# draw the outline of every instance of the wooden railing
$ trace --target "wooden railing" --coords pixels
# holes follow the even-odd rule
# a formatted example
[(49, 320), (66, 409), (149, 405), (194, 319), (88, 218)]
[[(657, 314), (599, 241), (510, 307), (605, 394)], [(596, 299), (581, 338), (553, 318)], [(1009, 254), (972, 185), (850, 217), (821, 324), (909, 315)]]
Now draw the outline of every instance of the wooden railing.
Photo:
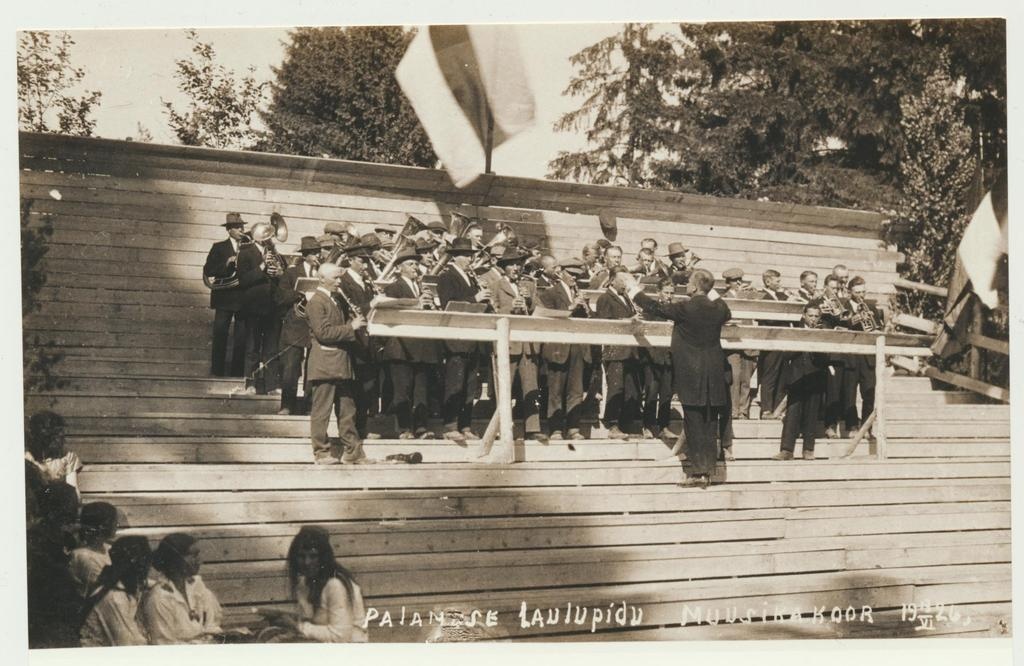
[[(967, 334), (966, 341), (970, 348), (970, 368), (969, 375), (958, 374), (915, 362), (897, 363), (900, 367), (944, 383), (971, 391), (1000, 401), (1009, 402), (1009, 390), (980, 380), (980, 349), (1005, 355), (1009, 355), (1009, 343), (977, 332), (982, 317), (978, 307), (974, 310), (974, 323), (976, 330)], [(941, 324), (922, 317), (901, 313), (891, 318), (894, 324), (933, 336), (937, 335), (941, 330)], [(948, 290), (944, 288), (898, 278), (893, 284), (898, 288), (945, 298), (948, 296)]]
[[(673, 323), (636, 320), (559, 319), (520, 315), (502, 315), (395, 309), (377, 309), (371, 312), (368, 324), (369, 334), (377, 336), (489, 342), (495, 345), (497, 409), (483, 437), (478, 456), (492, 462), (516, 462), (516, 453), (512, 432), (511, 394), (512, 380), (509, 361), (510, 342), (560, 343), (657, 347), (670, 347)], [(876, 359), (876, 406), (885, 403), (885, 370), (889, 356), (915, 357), (930, 356), (929, 338), (911, 334), (792, 328), (772, 326), (726, 325), (722, 332), (722, 346), (727, 349), (824, 352), (848, 354), (874, 354)], [(877, 443), (876, 454), (881, 459), (886, 458), (885, 411), (877, 406), (872, 419)], [(736, 318), (756, 318), (766, 316), (731, 300)], [(492, 455), (495, 441), (499, 443), (496, 455)]]

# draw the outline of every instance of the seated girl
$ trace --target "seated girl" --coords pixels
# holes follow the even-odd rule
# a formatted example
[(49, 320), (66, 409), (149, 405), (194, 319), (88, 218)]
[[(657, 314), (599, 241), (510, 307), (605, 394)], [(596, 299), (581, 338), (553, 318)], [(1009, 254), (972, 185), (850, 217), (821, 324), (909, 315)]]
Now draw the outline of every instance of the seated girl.
[(35, 414), (30, 418), (26, 434), (26, 449), (25, 458), (38, 467), (45, 483), (62, 481), (77, 489), (77, 474), (83, 466), (77, 454), (65, 450), (65, 421), (61, 416), (51, 411), (43, 411)]
[(147, 538), (140, 536), (126, 536), (117, 540), (110, 549), (110, 564), (103, 569), (97, 580), (97, 590), (85, 601), (85, 620), (80, 632), (81, 646), (86, 647), (101, 647), (149, 644), (144, 629), (139, 623), (137, 617), (139, 604), (150, 568), (151, 551)]
[(116, 534), (118, 522), (116, 507), (106, 502), (94, 502), (83, 505), (80, 513), (79, 546), (72, 551), (69, 566), (69, 570), (77, 585), (79, 594), (84, 598), (89, 597), (96, 587), (96, 581), (103, 568), (111, 563), (109, 552), (110, 544)]
[(162, 539), (153, 556), (153, 567), (155, 571), (151, 579), (151, 585), (142, 602), (142, 616), (152, 644), (204, 643), (212, 641), (221, 631), (222, 610), (214, 594), (206, 587), (198, 573), (201, 564), (200, 551), (195, 539), (189, 535), (181, 533), (173, 533)]
[(292, 595), (298, 605), (295, 614), (266, 609), (260, 611), (274, 625), (286, 631), (271, 638), (276, 641), (367, 642), (367, 633), (363, 625), (365, 613), (361, 589), (355, 582), (350, 572), (336, 561), (328, 533), (320, 527), (303, 526), (291, 543), (287, 556), (287, 566)]

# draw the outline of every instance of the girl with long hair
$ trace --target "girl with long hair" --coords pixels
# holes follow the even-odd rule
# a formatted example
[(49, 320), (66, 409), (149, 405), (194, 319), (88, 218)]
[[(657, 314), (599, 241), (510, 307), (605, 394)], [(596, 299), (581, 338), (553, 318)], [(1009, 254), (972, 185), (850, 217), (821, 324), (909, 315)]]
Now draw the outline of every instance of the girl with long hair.
[[(297, 604), (297, 613), (276, 612), (271, 610), (261, 611), (272, 624), (293, 632), (292, 640), (323, 642), (367, 642), (367, 633), (363, 625), (365, 611), (361, 590), (350, 572), (336, 561), (328, 532), (317, 526), (303, 526), (292, 542), (287, 553), (287, 565), (291, 593)], [(289, 640), (280, 636), (277, 640)]]
[(174, 533), (168, 535), (161, 541), (153, 555), (154, 573), (151, 586), (142, 602), (142, 615), (152, 644), (208, 643), (223, 633), (220, 625), (222, 618), (222, 609), (214, 594), (207, 588), (198, 573), (201, 563), (199, 546), (192, 536), (182, 533)]
[(146, 633), (137, 618), (140, 601), (150, 569), (151, 551), (147, 538), (140, 536), (125, 536), (116, 540), (110, 549), (110, 563), (101, 571), (97, 581), (97, 588), (86, 601), (83, 614), (85, 619), (80, 631), (81, 646), (86, 647), (100, 647), (148, 644)]

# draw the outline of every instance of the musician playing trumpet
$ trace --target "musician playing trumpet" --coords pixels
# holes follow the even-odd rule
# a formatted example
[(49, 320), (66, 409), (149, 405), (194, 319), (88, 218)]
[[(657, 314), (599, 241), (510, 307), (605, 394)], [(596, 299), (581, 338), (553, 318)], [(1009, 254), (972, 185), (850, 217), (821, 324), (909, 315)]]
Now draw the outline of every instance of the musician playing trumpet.
[(301, 237), (299, 252), (303, 260), (287, 269), (281, 281), (281, 287), (289, 293), (289, 300), (302, 306), (297, 309), (293, 307), (287, 310), (283, 319), (279, 346), (282, 392), (279, 414), (307, 414), (310, 392), (307, 372), (304, 382), (303, 401), (297, 399), (297, 383), (310, 347), (310, 336), (307, 318), (303, 315), (306, 304), (306, 296), (295, 289), (299, 278), (317, 278), (320, 264), (320, 244), (314, 236)]
[[(210, 308), (215, 310), (212, 339), (211, 375), (218, 377), (227, 375), (238, 377), (243, 376), (246, 335), (243, 319), (240, 313), (242, 290), (236, 286), (211, 290)], [(244, 237), (244, 222), (238, 213), (228, 213), (223, 225), (229, 238), (213, 244), (204, 265), (203, 273), (205, 278), (227, 280), (236, 275), (236, 264), (240, 248)], [(234, 320), (234, 333), (232, 337), (230, 371), (225, 369), (228, 346), (228, 338), (232, 320)]]
[[(845, 379), (844, 396), (846, 401), (844, 405), (844, 419), (848, 433), (857, 430), (874, 410), (875, 406), (874, 402), (876, 385), (875, 357), (872, 353), (851, 355)], [(866, 283), (862, 277), (856, 276), (846, 284), (850, 294), (850, 329), (868, 332), (878, 330), (881, 326), (882, 319), (880, 312), (866, 301)], [(855, 401), (855, 395), (858, 390), (862, 401), (861, 411), (858, 419)]]

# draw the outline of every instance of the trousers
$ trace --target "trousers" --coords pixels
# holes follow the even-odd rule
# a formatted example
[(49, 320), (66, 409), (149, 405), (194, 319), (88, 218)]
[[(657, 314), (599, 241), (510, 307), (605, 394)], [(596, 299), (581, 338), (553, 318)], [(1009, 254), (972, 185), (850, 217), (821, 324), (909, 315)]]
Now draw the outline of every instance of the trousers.
[(342, 461), (351, 461), (363, 457), (362, 442), (355, 428), (356, 405), (354, 396), (356, 391), (354, 380), (329, 380), (311, 382), (312, 390), (312, 401), (310, 413), (310, 430), (313, 449), (315, 457), (329, 457), (331, 452), (328, 436), (328, 428), (332, 409), (336, 417), (340, 441), (343, 448)]
[(760, 352), (757, 367), (760, 396), (761, 415), (773, 413), (781, 399), (781, 392), (779, 387), (782, 364), (782, 352)]
[(671, 404), (673, 393), (673, 367), (669, 364), (653, 364), (649, 363), (643, 365), (643, 423), (644, 427), (651, 430), (668, 427), (671, 418)]
[(788, 387), (787, 396), (787, 406), (782, 429), (781, 450), (793, 452), (797, 438), (803, 435), (803, 452), (810, 452), (814, 450), (819, 429), (819, 416), (825, 380), (824, 375), (814, 374), (803, 378)]
[[(274, 314), (268, 315), (248, 315), (245, 319), (247, 335), (244, 372), (247, 386), (254, 386), (260, 395), (279, 388), (280, 380), (280, 365), (278, 360), (270, 361), (277, 353), (281, 327), (281, 320)], [(267, 364), (262, 370), (258, 370), (261, 364)]]
[(686, 439), (686, 453), (693, 475), (711, 475), (714, 471), (718, 455), (719, 438), (723, 435), (723, 423), (726, 407), (702, 405), (683, 405), (684, 417), (683, 427)]
[[(308, 411), (310, 399), (310, 390), (308, 378), (308, 373), (302, 372), (305, 363), (308, 359), (308, 348), (298, 345), (284, 349), (280, 358), (281, 368), (281, 408), (287, 409), (293, 414), (302, 414)], [(303, 386), (304, 399), (300, 402), (297, 397), (298, 382), (300, 375), (305, 375)]]
[(731, 399), (732, 409), (732, 416), (736, 418), (748, 418), (751, 396), (750, 386), (753, 373), (757, 366), (757, 360), (741, 351), (737, 351), (727, 354), (727, 359), (732, 371)]
[(547, 413), (549, 434), (553, 432), (579, 428), (584, 397), (584, 361), (582, 349), (572, 348), (565, 363), (546, 362), (547, 384)]
[(229, 376), (239, 377), (243, 376), (245, 364), (245, 353), (247, 337), (244, 320), (237, 311), (216, 309), (213, 322), (212, 345), (211, 374), (215, 376), (225, 376), (226, 356), (227, 358), (229, 332), (232, 320), (234, 321), (234, 329), (231, 338), (231, 362)]
[(604, 365), (607, 390), (608, 395), (605, 396), (605, 410), (603, 418), (606, 427), (618, 426), (623, 432), (630, 433), (635, 431), (635, 422), (638, 415), (639, 407), (641, 372), (639, 365), (636, 361), (605, 361)]
[(452, 353), (447, 356), (445, 366), (444, 397), (442, 408), (442, 417), (446, 431), (470, 428), (474, 401), (479, 391), (477, 376), (479, 357), (478, 353)]
[(400, 432), (415, 432), (425, 429), (429, 414), (428, 405), (428, 386), (430, 365), (405, 361), (392, 361), (390, 366), (393, 389), (392, 404)]

